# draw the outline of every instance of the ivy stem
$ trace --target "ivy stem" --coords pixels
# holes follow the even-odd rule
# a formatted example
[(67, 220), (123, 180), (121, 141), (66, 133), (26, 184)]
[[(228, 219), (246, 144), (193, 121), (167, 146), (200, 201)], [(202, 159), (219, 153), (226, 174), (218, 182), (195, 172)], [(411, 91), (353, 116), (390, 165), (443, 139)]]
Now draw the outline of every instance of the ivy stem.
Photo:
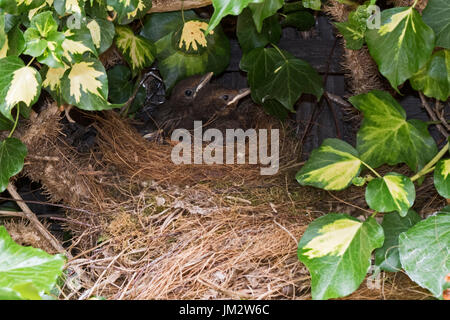
[(382, 178), (382, 176), (370, 166), (364, 162), (365, 161), (360, 160), (363, 165), (365, 166), (371, 171), (379, 178)]
[(376, 211), (369, 217), (373, 218), (379, 213)]
[(34, 63), (35, 57), (33, 57), (29, 62), (27, 65), (28, 68), (32, 63), (33, 61)]
[(20, 113), (20, 105), (17, 105), (17, 110), (16, 119), (13, 127), (8, 137), (9, 138), (11, 138), (17, 126)]
[(417, 4), (418, 0), (415, 0), (412, 6), (412, 8), (416, 8), (415, 7)]
[(279, 53), (285, 61), (286, 63), (288, 60), (285, 55), (284, 55), (282, 51), (278, 46), (273, 43), (271, 43), (271, 46), (275, 48)]
[(446, 153), (449, 149), (449, 143), (447, 143), (431, 161), (427, 164), (416, 174), (412, 177), (411, 176), (411, 181), (415, 181), (419, 179), (421, 177), (434, 170), (434, 166)]

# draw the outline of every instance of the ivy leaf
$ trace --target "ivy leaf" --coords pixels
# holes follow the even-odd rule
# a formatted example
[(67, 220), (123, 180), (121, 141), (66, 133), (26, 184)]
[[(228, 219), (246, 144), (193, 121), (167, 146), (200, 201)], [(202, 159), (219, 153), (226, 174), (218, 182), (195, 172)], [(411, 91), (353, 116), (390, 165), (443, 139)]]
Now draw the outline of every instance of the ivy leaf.
[(128, 27), (124, 26), (116, 26), (116, 35), (115, 43), (118, 48), (123, 55), (133, 71), (133, 75), (135, 75), (143, 69), (152, 65), (155, 59), (155, 52), (156, 50), (154, 45), (144, 37), (134, 34), (132, 30)]
[(367, 203), (370, 208), (378, 212), (388, 212), (397, 211), (403, 218), (412, 206), (414, 202), (416, 194), (414, 185), (408, 177), (397, 173), (391, 172), (380, 178), (373, 179), (368, 183), (365, 194), (365, 198)]
[(430, 57), (434, 48), (435, 38), (433, 30), (423, 22), (421, 17), (417, 10), (411, 7), (399, 7), (385, 10), (381, 14), (381, 28), (366, 31), (366, 41), (371, 55), (377, 63), (381, 74), (387, 78), (394, 89), (398, 91), (398, 86), (403, 83), (417, 72), (426, 64)]
[(0, 70), (2, 71), (0, 74), (0, 112), (8, 119), (12, 120), (11, 111), (17, 104), (22, 103), (27, 107), (33, 105), (37, 100), (40, 94), (41, 86), (41, 75), (32, 67), (26, 66), (21, 59), (15, 56), (11, 56), (1, 59), (0, 60)]
[(450, 50), (442, 50), (434, 53), (429, 62), (410, 79), (411, 86), (416, 90), (421, 91), (427, 96), (435, 98), (446, 102), (450, 95)]
[(78, 17), (81, 17), (85, 15), (84, 7), (86, 0), (54, 0), (53, 6), (54, 6), (56, 12), (61, 16), (67, 15), (68, 14), (72, 14)]
[(436, 35), (436, 46), (442, 47), (450, 49), (450, 2), (447, 0), (429, 0), (427, 5), (423, 12), (423, 19), (425, 23), (431, 27), (434, 31)]
[(321, 9), (321, 0), (302, 0), (302, 3), (305, 8), (307, 8), (318, 11)]
[(107, 20), (98, 18), (94, 19), (89, 18), (86, 26), (89, 30), (94, 44), (99, 54), (103, 53), (110, 48), (113, 42), (115, 31), (114, 24)]
[(371, 254), (374, 249), (382, 246), (384, 240), (383, 229), (373, 218), (368, 218), (364, 223), (348, 215), (332, 213), (317, 219), (310, 224), (299, 242), (298, 251), (298, 258), (309, 269), (311, 276), (311, 291), (313, 299), (327, 299), (345, 296), (356, 290), (364, 279), (370, 266), (370, 260)]
[(297, 174), (296, 179), (303, 186), (307, 185), (328, 190), (341, 190), (349, 186), (354, 178), (360, 174), (362, 164), (358, 157), (358, 152), (351, 146), (342, 140), (336, 139), (326, 139), (318, 149), (313, 150), (312, 154), (307, 162)]
[(365, 33), (367, 29), (367, 20), (370, 16), (367, 10), (367, 5), (358, 6), (357, 10), (350, 12), (348, 20), (344, 22), (339, 23), (335, 23), (336, 26), (345, 39), (346, 43), (346, 47), (353, 50), (359, 50), (363, 46), (364, 42)]
[(44, 65), (40, 72), (43, 79), (42, 86), (47, 92), (49, 92), (53, 99), (60, 105), (65, 104), (66, 102), (63, 97), (63, 94), (61, 88), (61, 81), (66, 71), (69, 67), (65, 64), (64, 67), (58, 68), (50, 68)]
[[(126, 102), (132, 95), (136, 84), (132, 80), (132, 75), (130, 70), (127, 66), (123, 65), (117, 65), (107, 71), (109, 87), (109, 97), (110, 101), (117, 104), (121, 104)], [(145, 87), (141, 86), (138, 91), (134, 100), (129, 110), (129, 113), (133, 113), (143, 106), (146, 98), (146, 92)]]
[(402, 267), (400, 262), (398, 244), (398, 236), (409, 229), (421, 220), (421, 218), (414, 210), (410, 209), (406, 215), (407, 216), (402, 217), (396, 212), (389, 213), (384, 215), (381, 225), (384, 231), (385, 239), (383, 246), (375, 250), (375, 264), (385, 271), (394, 272), (400, 271)]
[(214, 12), (209, 23), (206, 33), (207, 33), (215, 29), (223, 18), (228, 15), (239, 15), (242, 11), (245, 8), (251, 3), (261, 3), (265, 0), (212, 0), (212, 4), (214, 8)]
[(40, 6), (44, 3), (45, 0), (1, 0), (0, 3), (0, 9), (4, 9), (4, 11), (10, 14), (20, 14), (28, 12), (31, 10)]
[(442, 159), (436, 164), (434, 172), (434, 184), (436, 188), (436, 189), (441, 196), (447, 199), (450, 199), (450, 159)]
[(166, 86), (169, 91), (181, 79), (197, 74), (203, 74), (207, 72), (212, 72), (218, 74), (224, 71), (229, 64), (230, 56), (230, 44), (228, 39), (220, 27), (206, 34), (204, 32), (207, 28), (207, 22), (199, 19), (195, 13), (188, 11), (184, 13), (184, 24), (180, 12), (155, 14), (150, 15), (146, 22), (142, 31), (141, 35), (150, 40), (155, 42), (157, 50), (156, 56), (158, 60), (158, 65)]
[(65, 38), (62, 44), (64, 58), (70, 63), (76, 58), (86, 53), (90, 53), (97, 57), (97, 51), (93, 42), (91, 34), (89, 29), (83, 24), (79, 29), (66, 29), (64, 32)]
[(384, 164), (395, 165), (401, 163), (405, 163), (414, 171), (419, 170), (435, 156), (437, 152), (437, 147), (435, 142), (427, 130), (427, 125), (423, 122), (419, 120), (406, 120), (406, 114), (404, 110), (401, 106), (389, 93), (377, 90), (368, 93), (351, 97), (349, 101), (365, 115), (360, 129), (357, 134), (357, 149), (360, 155), (361, 160), (374, 168), (378, 167)]
[(17, 26), (13, 28), (8, 32), (6, 40), (3, 45), (4, 46), (0, 48), (0, 59), (5, 57), (8, 56), (18, 56), (24, 52), (25, 48), (25, 42), (23, 33), (18, 26)]
[(266, 0), (261, 3), (250, 3), (249, 6), (253, 14), (253, 19), (258, 33), (261, 33), (265, 19), (275, 15), (278, 10), (283, 6), (285, 0)]
[(5, 30), (5, 13), (0, 11), (0, 47), (1, 49), (4, 45), (5, 41), (7, 41), (7, 33)]
[(444, 290), (446, 283), (446, 277), (450, 272), (450, 256), (449, 252), (450, 244), (450, 214), (446, 211), (430, 217), (418, 223), (406, 232), (399, 235), (399, 251), (401, 263), (406, 273), (414, 282), (427, 289), (436, 297), (442, 299)]
[(102, 64), (98, 59), (90, 58), (84, 58), (76, 61), (65, 72), (61, 82), (61, 87), (63, 99), (68, 103), (76, 106), (84, 110), (100, 110), (116, 108), (122, 105), (113, 105), (107, 102), (108, 92), (108, 82), (105, 70)]
[(269, 99), (277, 100), (281, 104), (290, 111), (294, 111), (293, 106), (303, 93), (314, 94), (319, 100), (323, 93), (322, 80), (318, 73), (306, 62), (296, 58), (286, 51), (279, 51), (274, 48), (256, 48), (251, 51), (242, 58), (240, 65), (242, 70), (248, 72), (248, 80), (251, 88), (253, 100), (260, 104)]
[(312, 28), (315, 24), (315, 19), (313, 15), (309, 12), (307, 11), (298, 11), (296, 12), (290, 13), (286, 15), (284, 19), (281, 23), (282, 27), (292, 27), (296, 28), (300, 31), (306, 31)]
[(4, 131), (8, 130), (8, 131), (12, 129), (13, 126), (13, 122), (10, 120), (6, 118), (0, 113), (0, 131)]
[(19, 245), (12, 240), (4, 226), (0, 226), (0, 299), (15, 297), (21, 299), (36, 299), (41, 298), (46, 294), (50, 294), (51, 290), (55, 287), (57, 279), (62, 273), (65, 262), (65, 258), (61, 254), (54, 255), (50, 255), (41, 250), (30, 247), (24, 247)]
[(117, 19), (120, 24), (127, 24), (136, 19), (142, 18), (150, 9), (152, 5), (152, 0), (107, 0), (107, 5), (113, 8), (117, 13)]
[[(7, 138), (0, 142), (0, 192), (2, 192), (8, 187), (9, 179), (17, 174), (22, 170), (24, 163), (24, 159), (27, 154), (27, 149), (25, 145), (19, 140), (15, 138)], [(0, 257), (2, 252), (0, 249)], [(0, 266), (0, 270), (2, 269)]]
[(279, 22), (277, 16), (273, 16), (265, 20), (264, 21), (260, 32), (257, 31), (255, 24), (252, 18), (251, 11), (246, 8), (238, 17), (237, 23), (236, 34), (240, 45), (244, 53), (248, 52), (255, 48), (261, 47), (265, 47), (268, 43), (278, 43), (280, 39), (281, 35), (281, 26)]

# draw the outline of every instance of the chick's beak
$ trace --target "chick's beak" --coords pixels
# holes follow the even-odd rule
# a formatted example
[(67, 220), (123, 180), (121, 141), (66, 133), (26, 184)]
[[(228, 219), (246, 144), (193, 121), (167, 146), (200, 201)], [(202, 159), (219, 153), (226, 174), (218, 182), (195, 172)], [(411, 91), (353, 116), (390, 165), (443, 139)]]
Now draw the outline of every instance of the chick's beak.
[(195, 89), (194, 95), (194, 99), (195, 97), (201, 89), (205, 87), (210, 81), (213, 75), (213, 72), (209, 72), (202, 77), (200, 82)]
[(233, 99), (228, 102), (227, 105), (228, 106), (229, 106), (236, 103), (240, 100), (245, 97), (251, 93), (250, 89), (246, 88), (248, 89), (244, 89), (240, 90), (240, 93), (233, 97)]

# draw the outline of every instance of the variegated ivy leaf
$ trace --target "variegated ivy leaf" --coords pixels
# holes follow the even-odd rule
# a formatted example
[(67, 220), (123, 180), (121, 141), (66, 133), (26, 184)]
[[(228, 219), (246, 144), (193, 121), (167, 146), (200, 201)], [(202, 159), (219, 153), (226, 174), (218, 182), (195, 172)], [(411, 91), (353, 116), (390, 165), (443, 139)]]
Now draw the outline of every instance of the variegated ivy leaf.
[(61, 87), (63, 99), (68, 103), (76, 106), (84, 110), (99, 110), (110, 109), (120, 107), (120, 105), (113, 105), (107, 102), (108, 92), (108, 84), (106, 72), (102, 64), (98, 59), (90, 58), (81, 58), (75, 60), (73, 64), (66, 70), (61, 81)]
[(442, 159), (436, 164), (434, 172), (434, 186), (435, 184), (436, 189), (441, 196), (445, 198), (450, 199), (450, 159)]
[(368, 30), (365, 37), (371, 55), (377, 63), (381, 74), (387, 78), (394, 89), (398, 91), (398, 86), (403, 83), (417, 72), (426, 64), (430, 57), (434, 48), (435, 42), (435, 36), (433, 30), (423, 22), (420, 14), (412, 7), (399, 7), (385, 10), (381, 14), (381, 29)]
[(450, 50), (442, 50), (434, 53), (429, 62), (410, 79), (411, 86), (416, 90), (421, 91), (427, 96), (435, 98), (446, 102), (450, 95)]
[(59, 15), (63, 16), (67, 14), (72, 14), (78, 17), (81, 17), (85, 15), (84, 10), (85, 2), (88, 0), (54, 0), (54, 7), (56, 11)]
[(44, 66), (40, 71), (43, 80), (42, 84), (42, 88), (49, 92), (54, 100), (60, 105), (66, 103), (63, 98), (61, 87), (61, 81), (66, 71), (69, 67), (65, 64), (64, 67), (58, 68), (51, 68)]
[(5, 57), (8, 56), (19, 56), (25, 49), (25, 42), (23, 33), (18, 26), (17, 26), (8, 32), (6, 40), (3, 45), (0, 49), (0, 59)]
[(116, 26), (116, 36), (115, 43), (117, 47), (125, 58), (132, 70), (134, 75), (143, 69), (152, 65), (155, 59), (155, 52), (156, 50), (154, 46), (150, 41), (143, 37), (134, 34), (130, 27), (124, 26)]
[(33, 105), (37, 100), (40, 94), (41, 86), (41, 77), (37, 70), (30, 66), (26, 66), (21, 59), (15, 56), (0, 59), (0, 111), (7, 119), (13, 120), (11, 113), (12, 110), (17, 104), (22, 103), (27, 107)]
[(76, 57), (84, 54), (85, 53), (90, 53), (97, 56), (97, 51), (93, 42), (91, 34), (89, 30), (86, 26), (82, 26), (81, 28), (76, 30), (68, 29), (64, 32), (65, 38), (62, 44), (64, 58), (71, 62)]
[(310, 224), (300, 240), (298, 247), (298, 258), (309, 269), (311, 276), (311, 290), (312, 298), (321, 300), (345, 296), (350, 294), (358, 288), (364, 279), (369, 269), (371, 253), (374, 249), (382, 246), (384, 240), (383, 229), (374, 218), (368, 218), (364, 223), (348, 215), (332, 213), (317, 219)]
[(354, 178), (358, 176), (361, 170), (362, 164), (358, 156), (358, 152), (351, 146), (345, 142), (338, 139), (326, 139), (321, 146), (313, 151), (308, 161), (296, 175), (297, 181), (302, 185), (307, 185), (329, 190), (341, 190), (349, 186)]
[(220, 27), (220, 26), (211, 32), (205, 33), (207, 23), (203, 21), (192, 11), (185, 11), (183, 20), (181, 12), (151, 14), (145, 23), (144, 27), (141, 32), (142, 36), (154, 42), (157, 49), (156, 56), (158, 60), (158, 65), (166, 86), (169, 91), (174, 86), (177, 81), (195, 74), (203, 74), (209, 71), (218, 74), (224, 71), (228, 65), (230, 57), (230, 46), (229, 41)]
[(321, 0), (303, 0), (302, 3), (302, 4), (305, 8), (309, 8), (313, 10), (319, 11), (321, 8)]
[(403, 218), (407, 213), (412, 206), (415, 199), (415, 187), (409, 177), (396, 173), (389, 173), (381, 178), (376, 178), (370, 181), (367, 186), (365, 196), (366, 201), (370, 208), (379, 212), (388, 212), (397, 211)]
[(37, 14), (43, 11), (44, 10), (48, 10), (52, 8), (54, 0), (46, 0), (38, 7), (28, 11), (28, 19), (30, 20)]
[(7, 33), (5, 29), (5, 13), (0, 11), (0, 48), (2, 48), (5, 42), (6, 40), (7, 42)]
[(107, 0), (107, 5), (113, 8), (117, 15), (117, 19), (118, 23), (123, 24), (127, 24), (132, 21), (136, 19), (141, 18), (149, 11), (152, 5), (152, 0)]
[(428, 289), (436, 297), (442, 299), (444, 294), (444, 290), (449, 287), (448, 278), (450, 271), (450, 208), (446, 207), (436, 214), (418, 223), (408, 230), (399, 236), (399, 251), (401, 263), (407, 275), (415, 282), (421, 286)]
[(24, 163), (24, 159), (27, 154), (27, 149), (25, 145), (19, 140), (15, 138), (8, 138), (0, 142), (0, 192), (2, 192), (6, 189), (9, 182), (9, 179), (17, 174), (22, 170)]
[(40, 6), (44, 3), (45, 0), (4, 0), (0, 1), (0, 9), (2, 9), (7, 13), (14, 14), (18, 14), (25, 13), (31, 10)]
[(418, 119), (406, 120), (406, 112), (401, 106), (388, 92), (374, 90), (366, 94), (363, 94), (351, 97), (349, 100), (354, 106), (364, 114), (364, 118), (362, 122), (361, 127), (357, 134), (357, 149), (360, 155), (361, 160), (374, 168), (378, 167), (384, 164), (395, 165), (401, 163), (405, 163), (414, 171), (419, 170), (435, 156), (437, 152), (436, 143), (429, 133), (426, 124)]
[(109, 49), (112, 44), (114, 38), (115, 32), (114, 24), (106, 19), (101, 19), (97, 18), (93, 19), (89, 18), (86, 26), (89, 30), (91, 34), (92, 40), (99, 54), (103, 54), (102, 53)]
[(367, 5), (361, 5), (354, 11), (350, 12), (349, 16), (347, 21), (338, 23), (335, 23), (336, 26), (345, 39), (346, 43), (346, 47), (353, 50), (359, 50), (363, 46), (364, 42), (365, 33), (367, 29), (367, 20), (370, 15), (367, 11)]
[(251, 3), (261, 3), (265, 0), (211, 0), (214, 8), (214, 12), (212, 16), (208, 26), (207, 31), (208, 32), (215, 29), (223, 18), (228, 15), (239, 15), (242, 11), (245, 8)]
[(47, 64), (51, 67), (62, 67), (63, 65), (61, 58), (63, 53), (62, 44), (65, 38), (64, 34), (57, 31), (58, 26), (51, 11), (47, 11), (38, 14), (33, 17), (30, 23), (30, 27), (25, 31), (24, 36), (26, 47), (25, 53), (34, 57), (41, 63)]

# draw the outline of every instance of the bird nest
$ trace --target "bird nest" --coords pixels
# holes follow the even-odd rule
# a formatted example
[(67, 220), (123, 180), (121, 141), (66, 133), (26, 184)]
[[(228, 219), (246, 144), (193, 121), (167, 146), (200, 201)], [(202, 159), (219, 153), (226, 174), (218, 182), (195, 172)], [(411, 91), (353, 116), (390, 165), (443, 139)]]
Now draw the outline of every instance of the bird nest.
[[(246, 165), (215, 166), (175, 166), (168, 159), (171, 146), (146, 142), (128, 122), (111, 112), (95, 121), (98, 131), (98, 148), (88, 154), (78, 154), (61, 133), (60, 114), (55, 104), (50, 105), (18, 131), (30, 149), (24, 173), (34, 181), (40, 181), (52, 200), (66, 207), (66, 216), (58, 220), (73, 237), (64, 245), (70, 257), (67, 267), (67, 280), (62, 290), (64, 299), (83, 299), (96, 296), (116, 299), (310, 299), (310, 279), (308, 271), (297, 259), (297, 243), (309, 223), (319, 216), (331, 211), (346, 212), (355, 216), (365, 215), (364, 195), (352, 188), (348, 191), (331, 194), (321, 190), (299, 186), (293, 178), (298, 167), (299, 146), (288, 130), (273, 119), (260, 125), (281, 128), (280, 154), (293, 155), (280, 159), (280, 170), (276, 176), (261, 176), (258, 168)], [(395, 275), (383, 274), (379, 287), (370, 289), (364, 282), (360, 289), (348, 298), (359, 299), (421, 299), (429, 296), (402, 274)], [(14, 238), (21, 243), (53, 251), (46, 242), (23, 221), (14, 220), (5, 225)], [(430, 204), (430, 195), (423, 191), (421, 202)]]

